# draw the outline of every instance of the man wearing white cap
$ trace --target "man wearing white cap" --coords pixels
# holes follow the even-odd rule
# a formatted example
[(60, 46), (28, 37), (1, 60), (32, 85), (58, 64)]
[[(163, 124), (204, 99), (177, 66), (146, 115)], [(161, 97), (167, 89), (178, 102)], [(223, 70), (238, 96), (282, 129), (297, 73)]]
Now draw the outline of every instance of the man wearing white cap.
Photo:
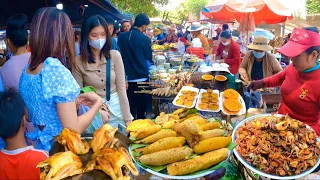
[[(199, 38), (202, 44), (202, 46), (204, 49), (205, 55), (210, 55), (210, 48), (209, 43), (205, 35), (204, 35), (200, 32), (205, 28), (199, 23), (201, 22), (193, 22), (191, 26), (191, 27), (188, 28), (188, 32), (189, 30), (193, 39), (195, 38)], [(193, 44), (190, 41), (186, 41), (186, 45), (190, 46)]]

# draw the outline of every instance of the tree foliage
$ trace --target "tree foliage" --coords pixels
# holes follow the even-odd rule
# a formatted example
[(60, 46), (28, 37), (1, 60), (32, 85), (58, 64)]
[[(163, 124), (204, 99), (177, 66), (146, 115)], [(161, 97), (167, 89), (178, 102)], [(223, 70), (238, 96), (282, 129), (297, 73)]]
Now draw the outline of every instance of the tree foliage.
[(111, 0), (111, 1), (120, 11), (131, 14), (136, 15), (140, 13), (144, 13), (148, 15), (150, 17), (155, 17), (160, 14), (159, 9), (158, 7), (161, 6), (168, 4), (168, 0)]
[(207, 6), (208, 0), (187, 0), (183, 3), (185, 3), (185, 6), (184, 6), (188, 14), (191, 13), (194, 18), (199, 19), (200, 15), (201, 10), (202, 12), (203, 7)]
[(308, 14), (315, 14), (320, 13), (320, 0), (306, 0), (306, 9)]

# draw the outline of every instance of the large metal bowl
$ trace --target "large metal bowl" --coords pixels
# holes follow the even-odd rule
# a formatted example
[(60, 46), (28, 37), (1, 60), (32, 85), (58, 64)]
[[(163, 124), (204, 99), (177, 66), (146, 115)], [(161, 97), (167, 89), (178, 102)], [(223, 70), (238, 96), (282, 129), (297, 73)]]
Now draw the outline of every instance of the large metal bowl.
[[(301, 178), (313, 172), (320, 164), (320, 159), (319, 157), (315, 166), (297, 175), (291, 176), (280, 176), (269, 174), (266, 173), (257, 169), (250, 164), (244, 159), (242, 157), (235, 147), (235, 149), (233, 151), (235, 155), (242, 164), (247, 168), (256, 173), (260, 175), (268, 178), (280, 180), (295, 179)], [(232, 134), (232, 139), (234, 143), (236, 140), (237, 130), (247, 122), (249, 122), (261, 117), (272, 116), (271, 114), (260, 114), (262, 115), (258, 115), (247, 118), (237, 125)], [(284, 115), (277, 114), (276, 115), (272, 115), (275, 116), (281, 117)], [(307, 125), (306, 125), (309, 129), (313, 129)]]

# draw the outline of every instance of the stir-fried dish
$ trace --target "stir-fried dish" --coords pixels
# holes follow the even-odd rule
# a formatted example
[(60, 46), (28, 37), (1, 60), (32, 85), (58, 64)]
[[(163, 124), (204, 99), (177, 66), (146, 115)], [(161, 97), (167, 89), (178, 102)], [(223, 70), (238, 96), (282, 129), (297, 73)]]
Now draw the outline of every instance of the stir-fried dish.
[(290, 176), (298, 174), (314, 166), (318, 159), (320, 152), (320, 145), (316, 138), (317, 136), (315, 132), (307, 127), (304, 123), (286, 116), (281, 117), (273, 116), (268, 116), (266, 117), (262, 117), (246, 123), (237, 130), (237, 137), (236, 142), (238, 145), (237, 150), (244, 159), (258, 169), (269, 174), (272, 174), (282, 176)]

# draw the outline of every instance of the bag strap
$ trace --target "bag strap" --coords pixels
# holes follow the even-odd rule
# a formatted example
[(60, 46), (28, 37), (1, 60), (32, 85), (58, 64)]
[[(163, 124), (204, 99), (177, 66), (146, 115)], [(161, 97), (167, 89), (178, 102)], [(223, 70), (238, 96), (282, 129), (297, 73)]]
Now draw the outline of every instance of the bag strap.
[(106, 64), (106, 100), (109, 101), (110, 101), (111, 89), (110, 82), (111, 84), (110, 80), (111, 82), (111, 62), (110, 58), (108, 58)]

